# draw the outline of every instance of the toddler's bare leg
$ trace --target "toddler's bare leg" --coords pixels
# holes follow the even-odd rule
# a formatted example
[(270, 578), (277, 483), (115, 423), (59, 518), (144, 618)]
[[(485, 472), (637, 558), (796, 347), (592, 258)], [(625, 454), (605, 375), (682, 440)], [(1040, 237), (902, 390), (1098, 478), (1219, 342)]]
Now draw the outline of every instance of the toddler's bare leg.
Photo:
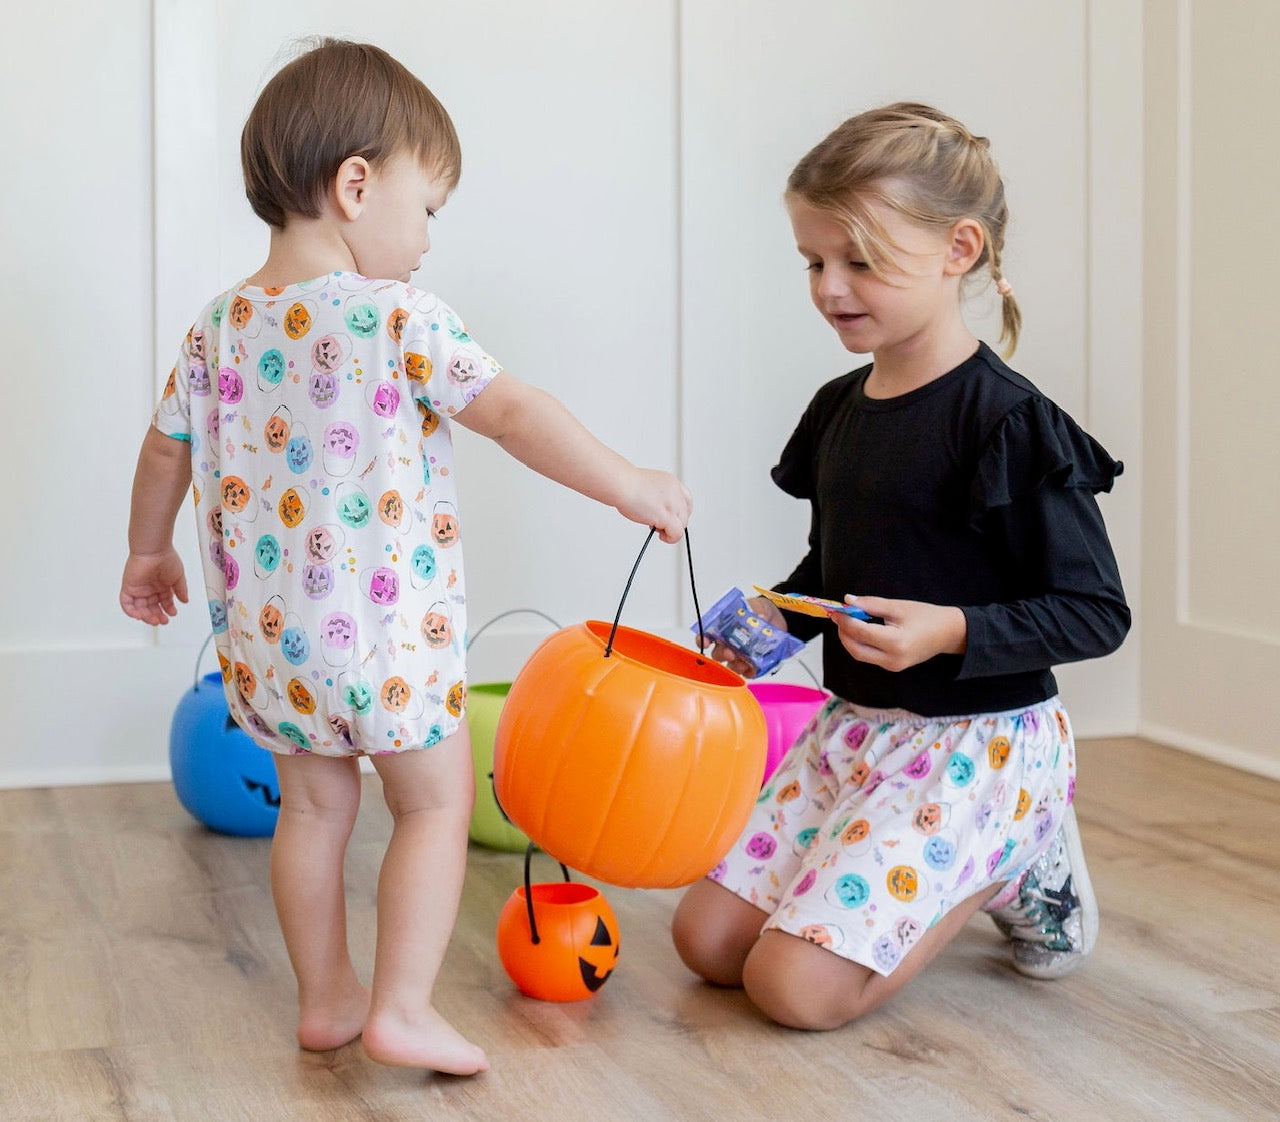
[(394, 821), (392, 836), (382, 865), (378, 887), (378, 927), (371, 1010), (363, 1032), (363, 1045), (371, 1058), (386, 1064), (427, 1068), (463, 1075), (487, 1070), (488, 1060), (483, 1050), (460, 1035), (432, 1006), (432, 991), (455, 922), (466, 863), (467, 831), (474, 795), (474, 773), (466, 725), (441, 743), (427, 749), (371, 757), (383, 781), (386, 800)]
[(360, 778), (356, 759), (281, 755), (275, 757), (281, 795), (281, 806), (271, 850), (271, 884), (279, 922), (298, 984), (299, 998), (298, 1042), (304, 1049), (323, 1050), (339, 1047), (359, 1036), (369, 1007), (369, 993), (357, 977), (348, 952), (343, 863), (360, 800)]

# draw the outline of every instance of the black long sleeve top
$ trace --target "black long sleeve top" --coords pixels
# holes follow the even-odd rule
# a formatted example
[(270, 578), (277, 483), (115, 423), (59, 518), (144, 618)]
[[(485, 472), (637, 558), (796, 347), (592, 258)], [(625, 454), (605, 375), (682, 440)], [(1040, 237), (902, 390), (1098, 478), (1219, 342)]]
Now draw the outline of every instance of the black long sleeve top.
[(1124, 467), (1029, 381), (1006, 366), (985, 343), (956, 369), (916, 390), (888, 400), (865, 396), (869, 365), (827, 383), (814, 396), (771, 474), (780, 489), (811, 504), (809, 551), (778, 589), (837, 599), (851, 593), (959, 606), (967, 618), (967, 649), (964, 655), (940, 655), (904, 671), (892, 672), (854, 660), (843, 648), (830, 621), (786, 612), (789, 629), (803, 640), (824, 632), (824, 683), (834, 694), (862, 704), (938, 716), (1003, 711), (1043, 701), (1058, 692), (1052, 666), (1108, 654), (1120, 645), (1131, 623), (1116, 562), (1094, 494), (1109, 490)]

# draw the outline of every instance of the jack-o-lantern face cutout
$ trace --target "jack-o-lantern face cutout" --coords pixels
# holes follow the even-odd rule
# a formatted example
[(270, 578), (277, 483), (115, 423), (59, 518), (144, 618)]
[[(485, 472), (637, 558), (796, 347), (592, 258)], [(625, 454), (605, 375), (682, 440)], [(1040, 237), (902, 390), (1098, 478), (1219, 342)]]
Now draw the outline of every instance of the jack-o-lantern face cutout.
[(221, 490), (222, 506), (233, 513), (242, 513), (248, 505), (251, 497), (250, 489), (243, 479), (237, 476), (226, 476), (222, 481)]
[(404, 678), (396, 676), (384, 681), (380, 696), (382, 704), (387, 710), (396, 713), (403, 713), (409, 702), (411, 695), (411, 690)]
[(301, 302), (292, 304), (286, 312), (283, 321), (284, 331), (292, 339), (297, 340), (306, 335), (310, 328), (312, 321), (310, 310)]
[(911, 866), (903, 865), (893, 866), (887, 875), (886, 882), (889, 892), (895, 899), (905, 902), (913, 901), (917, 896), (919, 889), (919, 880), (917, 870)]
[(596, 926), (588, 949), (579, 955), (578, 964), (584, 988), (590, 993), (596, 993), (609, 978), (616, 964), (620, 951), (620, 944), (617, 931), (605, 923), (605, 916), (597, 916)]
[(460, 535), (460, 529), (457, 512), (449, 502), (442, 502), (437, 504), (433, 512), (431, 531), (431, 537), (436, 544), (445, 548), (452, 546), (458, 542)]
[(428, 382), (432, 374), (432, 363), (426, 355), (414, 352), (405, 352), (404, 357), (406, 376), (411, 381), (423, 384)]
[(314, 713), (316, 706), (316, 701), (314, 695), (305, 683), (297, 677), (290, 679), (286, 688), (287, 697), (294, 709), (301, 714), (306, 715)]
[(456, 717), (460, 717), (464, 711), (466, 695), (466, 687), (464, 682), (458, 681), (448, 688), (445, 700), (446, 709), (449, 714)]
[(421, 432), (424, 438), (432, 436), (438, 429), (440, 422), (439, 414), (432, 410), (419, 399), (417, 406), (422, 417)]
[(350, 723), (342, 717), (335, 715), (331, 715), (328, 720), (328, 724), (335, 738), (344, 746), (349, 748), (355, 746), (351, 731)]
[[(535, 884), (528, 889), (518, 888), (508, 899), (498, 918), (497, 945), (503, 967), (522, 992), (541, 1000), (568, 1002), (586, 999), (597, 993), (615, 971), (620, 953), (620, 937), (616, 918), (606, 899), (594, 887), (574, 882)], [(529, 919), (530, 903), (537, 935), (535, 940)]]
[(437, 601), (421, 620), (421, 632), (424, 640), (431, 649), (442, 649), (448, 647), (453, 639), (452, 623), (444, 603)]
[(248, 300), (241, 296), (237, 296), (232, 299), (227, 315), (233, 327), (238, 330), (242, 330), (247, 327), (253, 315), (253, 306)]
[(277, 601), (278, 598), (273, 598), (264, 605), (259, 614), (258, 620), (259, 632), (267, 643), (274, 645), (279, 641), (283, 627), (283, 613)]
[(295, 528), (302, 522), (305, 515), (305, 506), (299, 492), (294, 488), (290, 488), (281, 495), (278, 505), (278, 512), (281, 520), (288, 528)]
[(403, 328), (408, 318), (408, 313), (406, 309), (397, 307), (389, 314), (386, 324), (386, 329), (389, 336), (395, 343), (400, 344)]
[(1004, 736), (997, 736), (992, 739), (987, 746), (988, 758), (991, 767), (998, 770), (1004, 767), (1008, 760), (1011, 748), (1009, 739)]

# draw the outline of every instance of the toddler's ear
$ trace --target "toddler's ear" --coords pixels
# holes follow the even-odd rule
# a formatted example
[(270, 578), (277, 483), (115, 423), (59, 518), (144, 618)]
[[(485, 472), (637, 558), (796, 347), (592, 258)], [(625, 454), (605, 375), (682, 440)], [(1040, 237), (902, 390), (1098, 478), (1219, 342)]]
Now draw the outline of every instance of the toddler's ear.
[(961, 219), (949, 231), (949, 241), (945, 271), (949, 275), (963, 275), (973, 268), (982, 254), (985, 244), (985, 237), (981, 225), (973, 219)]
[(352, 221), (358, 218), (363, 210), (371, 177), (370, 165), (363, 156), (352, 156), (343, 161), (334, 177), (333, 190), (334, 201), (340, 212), (347, 220)]

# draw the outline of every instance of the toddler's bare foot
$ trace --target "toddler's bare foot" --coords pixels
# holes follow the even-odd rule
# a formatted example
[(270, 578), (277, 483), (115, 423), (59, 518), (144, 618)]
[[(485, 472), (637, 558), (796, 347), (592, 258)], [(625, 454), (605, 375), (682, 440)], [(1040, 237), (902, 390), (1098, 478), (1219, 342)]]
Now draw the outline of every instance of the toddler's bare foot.
[(367, 987), (357, 984), (343, 993), (331, 995), (321, 1001), (309, 1001), (300, 1011), (297, 1038), (301, 1048), (312, 1051), (325, 1051), (340, 1047), (359, 1037), (370, 1007), (370, 992)]
[(428, 1007), (424, 1015), (409, 1017), (395, 1011), (369, 1017), (363, 1028), (363, 1044), (366, 1052), (373, 1060), (387, 1065), (423, 1068), (459, 1075), (472, 1075), (488, 1070), (489, 1062), (483, 1050), (466, 1039), (432, 1008)]

